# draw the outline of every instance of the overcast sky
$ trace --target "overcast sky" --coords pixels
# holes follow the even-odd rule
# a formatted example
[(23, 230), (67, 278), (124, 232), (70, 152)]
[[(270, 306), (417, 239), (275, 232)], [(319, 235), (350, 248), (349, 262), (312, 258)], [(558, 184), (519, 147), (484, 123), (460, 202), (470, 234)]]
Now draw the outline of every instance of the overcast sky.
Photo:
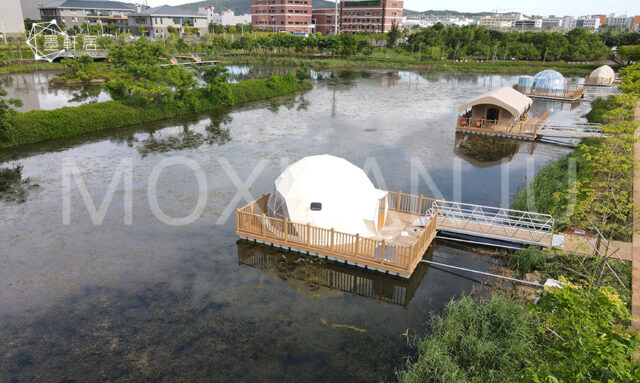
[[(490, 11), (497, 9), (501, 12), (518, 11), (527, 14), (546, 15), (571, 15), (576, 16), (594, 14), (607, 14), (611, 13), (633, 15), (640, 15), (640, 0), (610, 0), (606, 1), (598, 0), (569, 1), (555, 0), (530, 0), (526, 1), (498, 0), (481, 1), (475, 0), (449, 0), (445, 2), (436, 2), (428, 0), (405, 0), (405, 8), (420, 11), (431, 9), (442, 10), (446, 9), (450, 10), (471, 12)], [(187, 0), (147, 0), (151, 7), (165, 4), (176, 5), (191, 2)], [(245, 0), (248, 4), (251, 0)]]

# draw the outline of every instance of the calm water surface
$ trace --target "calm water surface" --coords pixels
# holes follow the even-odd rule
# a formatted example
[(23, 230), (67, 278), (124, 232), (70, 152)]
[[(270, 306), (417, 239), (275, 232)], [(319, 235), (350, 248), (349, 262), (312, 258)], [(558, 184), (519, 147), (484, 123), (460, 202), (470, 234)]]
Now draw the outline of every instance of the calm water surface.
[[(390, 378), (412, 351), (402, 334), (423, 332), (430, 313), (439, 311), (448, 300), (479, 287), (477, 277), (421, 265), (412, 279), (406, 281), (237, 241), (232, 211), (246, 201), (235, 199), (238, 180), (252, 179), (242, 196), (269, 192), (283, 165), (309, 155), (327, 153), (345, 158), (366, 169), (379, 187), (490, 205), (507, 205), (514, 192), (524, 185), (528, 168), (534, 171), (569, 151), (563, 147), (454, 135), (457, 105), (490, 89), (515, 83), (517, 76), (374, 71), (323, 75), (309, 92), (237, 108), (46, 143), (0, 152), (0, 165), (23, 164), (24, 174), (38, 184), (23, 204), (0, 202), (0, 381), (176, 380), (251, 381), (377, 381)], [(159, 221), (150, 210), (147, 192), (150, 172), (161, 160), (178, 155), (195, 160), (205, 172), (208, 188), (206, 208), (199, 220), (184, 226), (170, 226)], [(93, 225), (76, 183), (72, 183), (70, 224), (63, 225), (62, 159), (74, 159), (96, 206), (101, 202), (122, 157), (133, 162), (133, 224), (125, 225), (123, 183), (119, 184), (101, 225)], [(186, 216), (197, 205), (198, 185), (193, 173), (178, 165), (165, 170), (159, 177), (157, 199), (165, 215)], [(438, 242), (426, 256), (441, 262), (488, 270), (495, 261), (475, 250)], [(554, 106), (553, 118), (577, 122), (588, 109), (585, 105)], [(42, 87), (38, 89), (50, 106), (65, 98)]]

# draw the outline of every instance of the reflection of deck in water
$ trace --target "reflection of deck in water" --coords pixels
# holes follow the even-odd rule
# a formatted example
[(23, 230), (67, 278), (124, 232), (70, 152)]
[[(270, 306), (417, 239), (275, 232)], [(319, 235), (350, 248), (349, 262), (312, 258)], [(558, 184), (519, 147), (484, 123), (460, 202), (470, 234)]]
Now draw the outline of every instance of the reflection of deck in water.
[[(414, 295), (429, 267), (424, 263), (419, 264), (409, 279), (369, 271), (342, 263), (320, 259), (306, 255), (255, 243), (240, 239), (237, 243), (238, 249), (238, 264), (254, 267), (276, 275), (286, 280), (292, 278), (353, 294), (395, 304), (401, 305), (406, 307)], [(424, 256), (431, 260), (432, 249)]]

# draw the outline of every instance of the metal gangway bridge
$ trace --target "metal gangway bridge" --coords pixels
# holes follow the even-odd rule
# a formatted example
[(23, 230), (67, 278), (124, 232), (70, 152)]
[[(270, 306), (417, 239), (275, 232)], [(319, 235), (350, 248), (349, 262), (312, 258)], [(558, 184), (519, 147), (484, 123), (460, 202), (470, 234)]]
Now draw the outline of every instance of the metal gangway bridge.
[(431, 207), (427, 210), (425, 214), (418, 217), (415, 223), (421, 226), (437, 213), (436, 229), (441, 232), (460, 234), (468, 236), (524, 245), (537, 245), (545, 247), (554, 246), (559, 246), (563, 244), (563, 236), (553, 234), (554, 220), (551, 215), (533, 212), (442, 200), (434, 200)]
[(602, 137), (602, 125), (593, 123), (570, 123), (556, 122), (547, 120), (536, 132), (537, 136), (542, 137), (575, 138)]

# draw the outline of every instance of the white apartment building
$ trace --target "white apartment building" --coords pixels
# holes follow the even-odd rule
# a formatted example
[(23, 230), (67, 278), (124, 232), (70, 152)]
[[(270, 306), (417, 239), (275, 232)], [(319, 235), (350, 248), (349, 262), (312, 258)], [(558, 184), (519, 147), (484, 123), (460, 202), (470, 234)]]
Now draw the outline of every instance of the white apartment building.
[(515, 13), (511, 14), (497, 14), (480, 18), (479, 25), (491, 29), (510, 29), (515, 27), (515, 22), (518, 20), (523, 20), (524, 18), (521, 13)]

